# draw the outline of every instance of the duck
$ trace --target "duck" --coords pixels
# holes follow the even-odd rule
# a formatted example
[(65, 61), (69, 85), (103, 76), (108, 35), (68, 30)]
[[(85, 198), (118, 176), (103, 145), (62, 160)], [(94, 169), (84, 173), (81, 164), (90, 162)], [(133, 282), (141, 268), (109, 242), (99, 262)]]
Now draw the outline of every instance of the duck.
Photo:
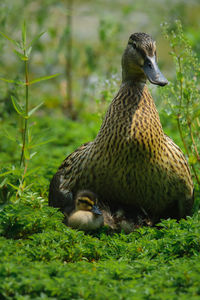
[(103, 226), (104, 222), (103, 214), (97, 205), (98, 200), (96, 195), (92, 192), (87, 190), (83, 190), (78, 192), (75, 198), (75, 210), (69, 215), (68, 220), (68, 226), (74, 229), (77, 229), (85, 231), (91, 231), (96, 230)]
[(63, 213), (72, 211), (74, 206), (74, 196), (78, 190), (88, 189), (99, 195), (100, 199), (114, 213), (122, 208), (127, 218), (132, 218), (139, 215), (141, 210), (145, 211), (150, 222), (154, 224), (163, 218), (174, 218), (178, 220), (192, 214), (193, 203), (193, 182), (188, 163), (181, 149), (164, 133), (156, 106), (147, 86), (147, 81), (154, 85), (163, 87), (169, 83), (158, 67), (156, 43), (149, 34), (138, 32), (130, 35), (121, 60), (122, 70), (122, 80), (119, 90), (108, 107), (105, 117), (95, 139), (82, 145), (67, 157), (60, 166), (50, 182), (49, 195), (49, 205), (59, 208)]

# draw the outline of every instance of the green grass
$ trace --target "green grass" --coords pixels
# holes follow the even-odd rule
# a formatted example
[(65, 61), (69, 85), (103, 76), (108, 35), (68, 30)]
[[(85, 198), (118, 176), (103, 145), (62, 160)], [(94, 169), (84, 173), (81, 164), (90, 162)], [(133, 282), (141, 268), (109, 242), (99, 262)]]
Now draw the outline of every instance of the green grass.
[(94, 234), (88, 234), (68, 228), (62, 223), (63, 215), (55, 209), (47, 206), (46, 201), (34, 194), (28, 193), (14, 204), (8, 204), (0, 213), (0, 230), (1, 234), (0, 245), (0, 293), (1, 299), (113, 299), (189, 299), (198, 299), (200, 292), (199, 284), (200, 278), (199, 270), (200, 266), (200, 241), (199, 237), (200, 229), (200, 214), (196, 213), (193, 217), (186, 220), (182, 220), (178, 223), (174, 220), (165, 220), (153, 228), (143, 227), (128, 235), (121, 233), (108, 233), (106, 226)]

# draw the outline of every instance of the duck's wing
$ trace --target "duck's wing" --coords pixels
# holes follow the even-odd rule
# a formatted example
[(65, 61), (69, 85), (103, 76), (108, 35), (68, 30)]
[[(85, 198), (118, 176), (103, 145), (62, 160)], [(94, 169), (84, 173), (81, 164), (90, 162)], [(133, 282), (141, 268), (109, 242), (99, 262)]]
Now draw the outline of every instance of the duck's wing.
[(49, 205), (55, 207), (60, 208), (63, 213), (64, 211), (67, 215), (72, 212), (75, 206), (74, 199), (72, 192), (73, 189), (83, 172), (84, 168), (86, 164), (88, 153), (90, 149), (92, 142), (84, 144), (81, 146), (68, 156), (66, 158), (63, 162), (59, 168), (57, 172), (53, 177), (50, 184), (49, 195)]
[[(183, 181), (185, 184), (183, 187), (185, 188), (184, 195), (185, 203), (178, 205), (182, 208), (182, 204), (186, 213), (183, 213), (179, 215), (183, 217), (184, 217), (191, 214), (192, 208), (194, 201), (194, 187), (190, 170), (188, 163), (181, 149), (174, 143), (172, 139), (165, 135), (165, 138), (167, 142), (166, 147), (169, 158), (170, 156), (170, 161), (168, 158), (168, 162), (169, 160), (173, 166), (173, 168), (171, 168), (173, 172), (177, 176), (179, 176), (181, 185)], [(176, 185), (176, 189), (178, 188)]]
[(182, 172), (185, 177), (186, 175), (189, 180), (190, 178), (190, 183), (193, 187), (193, 184), (191, 178), (191, 173), (189, 168), (188, 163), (182, 151), (173, 141), (170, 137), (165, 134), (166, 145), (165, 149), (166, 147), (168, 154), (169, 154), (172, 161), (176, 162), (178, 163), (174, 164), (177, 169), (181, 174)]

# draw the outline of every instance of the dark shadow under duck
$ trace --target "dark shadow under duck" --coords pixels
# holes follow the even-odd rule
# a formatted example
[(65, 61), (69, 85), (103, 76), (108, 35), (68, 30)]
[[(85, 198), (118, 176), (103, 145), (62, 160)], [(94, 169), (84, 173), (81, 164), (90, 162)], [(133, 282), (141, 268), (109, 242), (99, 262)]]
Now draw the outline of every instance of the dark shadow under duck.
[(62, 212), (70, 213), (74, 208), (74, 196), (78, 190), (88, 189), (98, 194), (100, 199), (114, 212), (122, 208), (126, 215), (130, 217), (144, 210), (153, 223), (162, 218), (181, 218), (191, 214), (193, 203), (193, 185), (188, 164), (181, 150), (169, 137), (164, 134), (157, 110), (146, 84), (147, 79), (153, 84), (162, 86), (166, 85), (167, 81), (158, 68), (156, 60), (156, 45), (150, 36), (144, 33), (135, 33), (130, 36), (127, 46), (122, 57), (122, 83), (118, 93), (112, 101), (110, 105), (98, 134), (94, 141), (83, 145), (66, 158), (51, 181), (49, 195), (49, 205), (60, 208)]

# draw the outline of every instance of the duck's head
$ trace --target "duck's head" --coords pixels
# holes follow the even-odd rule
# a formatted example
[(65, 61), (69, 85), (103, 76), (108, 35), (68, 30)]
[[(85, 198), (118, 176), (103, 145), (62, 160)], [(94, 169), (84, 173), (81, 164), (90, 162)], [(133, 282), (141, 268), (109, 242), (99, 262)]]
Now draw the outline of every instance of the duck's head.
[(164, 76), (160, 71), (157, 64), (156, 49), (156, 44), (154, 40), (153, 40), (151, 36), (145, 33), (135, 33), (130, 36), (128, 43), (126, 48), (122, 57), (122, 82), (132, 81), (145, 84), (147, 79), (153, 84), (164, 86), (169, 83)]
[(96, 215), (102, 215), (102, 213), (98, 207), (97, 205), (98, 203), (98, 199), (95, 193), (91, 192), (92, 191), (82, 190), (84, 191), (79, 191), (76, 197), (75, 202), (76, 207), (76, 211), (87, 211), (91, 212)]

